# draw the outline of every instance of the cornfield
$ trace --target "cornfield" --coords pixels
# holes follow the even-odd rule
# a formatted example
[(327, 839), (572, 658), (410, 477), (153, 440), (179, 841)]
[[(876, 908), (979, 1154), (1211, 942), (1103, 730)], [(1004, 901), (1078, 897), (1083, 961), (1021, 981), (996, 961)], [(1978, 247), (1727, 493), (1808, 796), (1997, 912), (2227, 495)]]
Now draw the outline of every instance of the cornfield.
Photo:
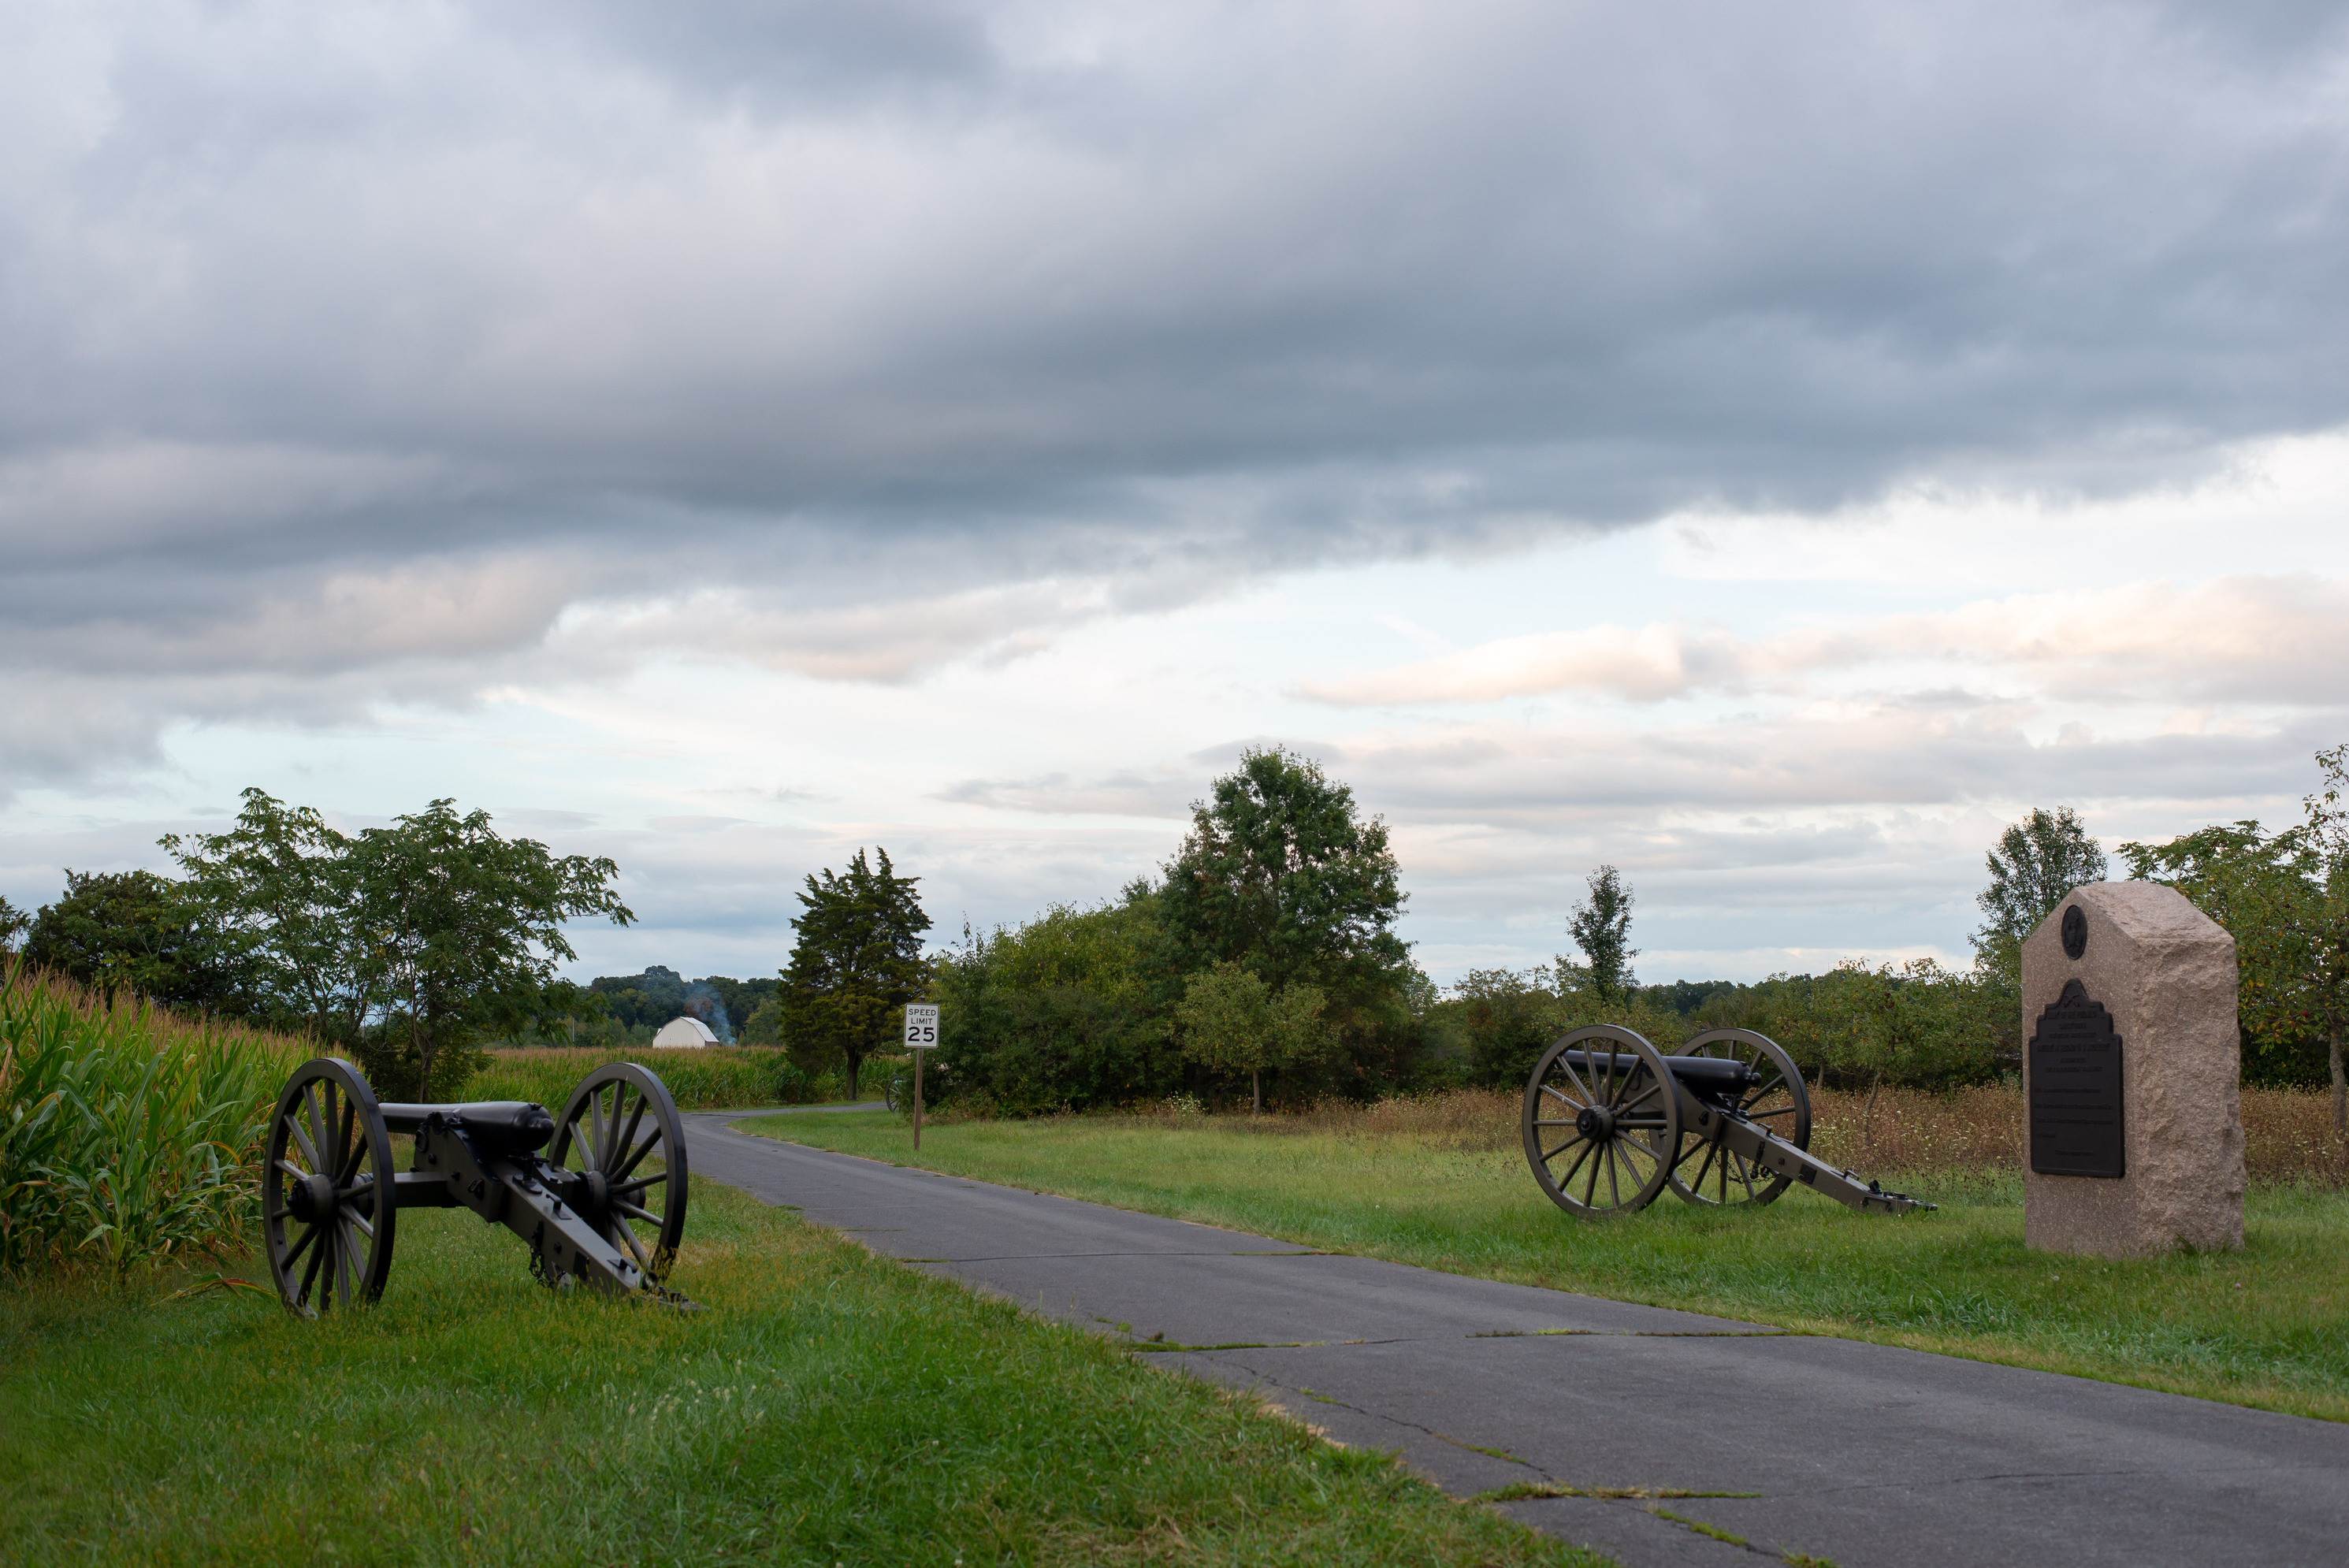
[(535, 1101), (559, 1113), (574, 1087), (594, 1068), (616, 1061), (635, 1061), (648, 1068), (660, 1078), (681, 1110), (761, 1107), (827, 1098), (825, 1079), (810, 1080), (790, 1066), (781, 1048), (716, 1047), (695, 1050), (657, 1050), (630, 1048), (531, 1048), (491, 1051), (488, 1065), (464, 1085), (467, 1099)]
[(300, 1041), (213, 1022), (196, 1023), (135, 998), (109, 1005), (71, 982), (11, 962), (0, 973), (0, 1272), (21, 1273), (74, 1262), (117, 1271), (200, 1252), (214, 1255), (249, 1244), (257, 1213), (257, 1175), (267, 1114), (283, 1077), (308, 1053)]

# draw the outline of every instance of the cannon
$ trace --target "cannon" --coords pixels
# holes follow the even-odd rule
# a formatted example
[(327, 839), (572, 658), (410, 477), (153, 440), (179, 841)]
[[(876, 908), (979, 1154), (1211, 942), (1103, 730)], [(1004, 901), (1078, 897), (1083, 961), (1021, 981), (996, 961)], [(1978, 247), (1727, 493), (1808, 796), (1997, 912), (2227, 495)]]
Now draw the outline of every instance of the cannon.
[[(264, 1238), (274, 1279), (286, 1305), (302, 1316), (379, 1297), (388, 1280), (399, 1210), (463, 1206), (523, 1239), (533, 1274), (551, 1287), (585, 1287), (681, 1307), (694, 1305), (663, 1284), (683, 1236), (688, 1175), (682, 1130), (672, 1099), (657, 1077), (635, 1063), (615, 1063), (595, 1069), (574, 1090), (559, 1117), (536, 1103), (379, 1104), (360, 1070), (344, 1059), (320, 1057), (291, 1076), (269, 1119), (262, 1202)], [(412, 1137), (410, 1170), (394, 1171), (393, 1133)]]
[(1899, 1213), (1934, 1206), (1814, 1160), (1807, 1154), (1811, 1115), (1808, 1095), (1795, 1064), (1777, 1044), (1750, 1029), (1716, 1029), (1693, 1037), (1678, 1055), (1665, 1056), (1632, 1029), (1597, 1025), (1563, 1036), (1540, 1057), (1528, 1082), (1523, 1107), (1523, 1144), (1537, 1182), (1556, 1205), (1581, 1218), (1600, 1219), (1642, 1209), (1667, 1187), (1686, 1202), (1702, 1206), (1765, 1205), (1798, 1183), (1864, 1212)]

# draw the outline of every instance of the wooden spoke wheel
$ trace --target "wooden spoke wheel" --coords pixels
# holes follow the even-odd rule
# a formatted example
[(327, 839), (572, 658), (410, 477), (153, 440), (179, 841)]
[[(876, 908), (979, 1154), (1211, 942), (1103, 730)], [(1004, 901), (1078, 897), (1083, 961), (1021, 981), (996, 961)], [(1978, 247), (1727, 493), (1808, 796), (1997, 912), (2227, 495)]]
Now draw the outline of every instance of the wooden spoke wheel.
[(1682, 1133), (1678, 1098), (1658, 1050), (1636, 1032), (1612, 1026), (1597, 1026), (1575, 1031), (1557, 1041), (1542, 1056), (1528, 1082), (1523, 1108), (1523, 1136), (1527, 1160), (1543, 1191), (1566, 1212), (1588, 1219), (1606, 1218), (1643, 1208), (1666, 1183)]
[[(1678, 1054), (1736, 1059), (1746, 1066), (1754, 1080), (1735, 1103), (1740, 1113), (1798, 1147), (1807, 1149), (1811, 1117), (1808, 1095), (1799, 1071), (1785, 1050), (1764, 1035), (1746, 1029), (1716, 1029), (1695, 1036)], [(1691, 1204), (1720, 1205), (1768, 1204), (1788, 1189), (1790, 1177), (1772, 1174), (1702, 1133), (1690, 1130), (1668, 1179), (1673, 1192)]]
[(580, 1208), (610, 1243), (632, 1257), (647, 1276), (657, 1281), (667, 1274), (684, 1233), (688, 1177), (682, 1126), (670, 1095), (656, 1075), (634, 1063), (615, 1063), (594, 1071), (574, 1091), (558, 1120), (548, 1160), (582, 1178), (573, 1187), (584, 1194)]
[(312, 1060), (295, 1072), (281, 1094), (269, 1125), (262, 1195), (264, 1239), (273, 1276), (287, 1306), (305, 1316), (379, 1297), (388, 1279), (393, 1253), (397, 1204), (391, 1145), (382, 1115), (364, 1076), (348, 1061), (329, 1057)]

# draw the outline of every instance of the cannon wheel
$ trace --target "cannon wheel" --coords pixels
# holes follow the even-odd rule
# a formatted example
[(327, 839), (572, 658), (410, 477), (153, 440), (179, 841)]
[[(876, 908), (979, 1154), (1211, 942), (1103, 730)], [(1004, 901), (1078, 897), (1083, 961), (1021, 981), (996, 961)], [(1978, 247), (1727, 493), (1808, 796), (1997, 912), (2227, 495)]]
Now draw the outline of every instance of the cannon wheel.
[[(1744, 1115), (1800, 1148), (1807, 1148), (1812, 1118), (1806, 1088), (1795, 1063), (1776, 1043), (1755, 1031), (1725, 1027), (1702, 1033), (1686, 1043), (1680, 1054), (1734, 1058), (1757, 1075), (1757, 1083), (1741, 1097), (1738, 1108)], [(1792, 1184), (1789, 1177), (1770, 1174), (1699, 1133), (1690, 1131), (1669, 1179), (1672, 1191), (1685, 1202), (1700, 1205), (1764, 1205), (1775, 1201)]]
[[(1625, 1027), (1595, 1025), (1563, 1037), (1543, 1055), (1528, 1081), (1522, 1112), (1525, 1151), (1537, 1182), (1553, 1202), (1578, 1217), (1596, 1220), (1641, 1209), (1663, 1188), (1682, 1138), (1678, 1099), (1660, 1053), (1645, 1038)], [(1609, 1066), (1575, 1066), (1565, 1053), (1598, 1046)]]
[(388, 1280), (393, 1253), (397, 1204), (392, 1150), (384, 1120), (364, 1076), (348, 1061), (325, 1057), (304, 1064), (288, 1081), (269, 1120), (262, 1194), (264, 1241), (273, 1277), (288, 1308), (311, 1318), (329, 1308), (378, 1298)]
[[(682, 1126), (671, 1097), (657, 1075), (634, 1063), (614, 1063), (593, 1071), (573, 1092), (558, 1121), (548, 1158), (552, 1164), (579, 1171), (601, 1173), (609, 1186), (602, 1213), (595, 1217), (598, 1228), (614, 1245), (629, 1253), (650, 1279), (665, 1277), (684, 1235), (688, 1175)], [(662, 1167), (657, 1171), (644, 1168), (647, 1158), (657, 1156)]]

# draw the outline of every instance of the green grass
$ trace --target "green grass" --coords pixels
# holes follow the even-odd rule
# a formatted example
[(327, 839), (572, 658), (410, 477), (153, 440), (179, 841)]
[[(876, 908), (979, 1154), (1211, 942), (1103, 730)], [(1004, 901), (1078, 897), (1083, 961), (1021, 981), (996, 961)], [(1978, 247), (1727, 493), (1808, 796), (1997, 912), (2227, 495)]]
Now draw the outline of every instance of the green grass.
[[(2023, 1249), (2020, 1178), (1886, 1173), (1886, 1182), (1941, 1203), (1940, 1211), (1897, 1219), (1859, 1215), (1800, 1191), (1763, 1210), (1697, 1211), (1665, 1194), (1646, 1211), (1602, 1224), (1570, 1219), (1539, 1196), (1520, 1154), (1435, 1136), (1255, 1130), (1237, 1117), (1180, 1121), (1143, 1118), (1068, 1118), (1023, 1122), (951, 1122), (927, 1127), (918, 1163), (929, 1169), (1261, 1233), (1316, 1248), (1375, 1256), (1459, 1273), (1772, 1323), (1799, 1332), (1852, 1337), (2154, 1387), (2323, 1418), (2349, 1420), (2349, 1192), (2314, 1188), (2256, 1187), (2247, 1202), (2247, 1249), (2123, 1262), (2054, 1257)], [(773, 1137), (915, 1164), (905, 1124), (883, 1113), (845, 1113), (748, 1123)]]
[(677, 1282), (707, 1307), (697, 1315), (548, 1292), (531, 1283), (515, 1240), (459, 1211), (403, 1213), (392, 1284), (380, 1305), (316, 1325), (291, 1320), (271, 1298), (220, 1291), (165, 1301), (159, 1284), (57, 1278), (0, 1290), (0, 1563), (251, 1563), (992, 1564), (1117, 1563), (1571, 1564), (1599, 1562), (1483, 1509), (1450, 1501), (1380, 1455), (1342, 1450), (1245, 1399), (1145, 1365), (1109, 1343), (895, 1264), (728, 1189), (701, 1183)]

